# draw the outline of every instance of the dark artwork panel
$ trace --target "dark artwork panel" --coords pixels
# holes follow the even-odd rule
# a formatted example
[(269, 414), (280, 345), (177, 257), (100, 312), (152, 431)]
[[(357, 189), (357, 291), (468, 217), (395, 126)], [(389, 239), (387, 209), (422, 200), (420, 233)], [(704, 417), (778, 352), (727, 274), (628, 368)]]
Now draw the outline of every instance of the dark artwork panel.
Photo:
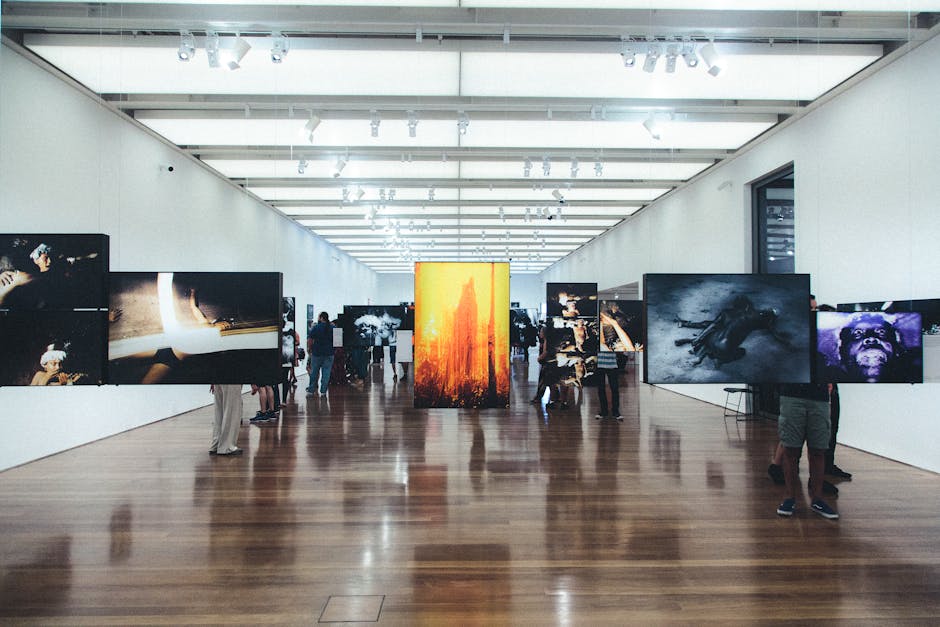
[(344, 306), (344, 311), (342, 319), (343, 343), (345, 347), (368, 347), (380, 344), (384, 346), (388, 345), (390, 337), (401, 328), (405, 318), (405, 309), (399, 305), (382, 306), (378, 305), (366, 306)]
[(597, 283), (546, 283), (546, 317), (563, 317), (567, 318), (584, 317), (597, 317)]
[(215, 273), (208, 272), (146, 273), (119, 272), (111, 275), (111, 297), (108, 351), (108, 382), (120, 384), (152, 384), (273, 383), (281, 379), (282, 282), (280, 273), (227, 272)]
[(647, 334), (644, 365), (644, 380), (648, 383), (807, 383), (811, 380), (809, 275), (697, 274), (650, 274), (644, 276)]
[(594, 377), (598, 360), (596, 354), (592, 355), (573, 353), (558, 353), (556, 357), (554, 376), (554, 382), (581, 387), (594, 385)]
[(567, 319), (559, 317), (550, 318), (546, 331), (549, 344), (549, 353), (573, 353), (589, 355), (596, 355), (599, 345), (598, 322), (596, 318), (587, 318)]
[(510, 308), (510, 344), (516, 346), (533, 346), (537, 345), (538, 341), (537, 320), (538, 322), (537, 310), (520, 308)]
[(103, 383), (105, 353), (106, 313), (102, 311), (60, 311), (14, 312), (0, 312), (0, 343), (3, 347), (3, 357), (0, 361), (0, 386), (29, 386), (97, 385)]
[(642, 351), (646, 341), (643, 322), (643, 301), (608, 300), (599, 302), (599, 316), (601, 339), (606, 349), (601, 349), (621, 353)]
[(55, 309), (60, 310), (83, 309), (102, 309), (107, 307), (107, 292), (106, 285), (109, 267), (109, 237), (102, 234), (1, 234), (0, 239), (0, 309), (21, 310)]
[(415, 318), (415, 303), (413, 302), (402, 301), (400, 304), (404, 309), (404, 318), (399, 330), (414, 330)]
[(926, 335), (940, 335), (940, 299), (920, 299), (916, 300), (874, 301), (867, 302), (839, 304), (836, 309), (841, 312), (864, 312), (869, 311), (889, 313), (914, 312), (921, 314), (922, 324), (922, 333)]
[(295, 302), (295, 297), (282, 297), (282, 323), (281, 346), (281, 360), (282, 366), (291, 366), (293, 362), (294, 353), (296, 346), (294, 333), (296, 321)]
[(817, 312), (817, 326), (816, 381), (831, 383), (921, 383), (923, 378), (922, 319), (920, 313), (904, 312), (895, 313), (875, 312)]

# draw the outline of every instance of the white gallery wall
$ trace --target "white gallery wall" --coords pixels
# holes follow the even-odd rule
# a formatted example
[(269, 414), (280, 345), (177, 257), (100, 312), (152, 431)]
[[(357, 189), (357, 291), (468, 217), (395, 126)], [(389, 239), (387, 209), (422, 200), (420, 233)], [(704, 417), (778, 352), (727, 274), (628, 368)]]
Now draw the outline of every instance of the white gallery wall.
[[(548, 269), (542, 276), (545, 281), (597, 281), (601, 289), (641, 280), (644, 273), (751, 272), (750, 182), (792, 161), (795, 167), (796, 271), (811, 274), (813, 291), (821, 303), (940, 297), (940, 113), (940, 37), (936, 37), (839, 95), (734, 160), (710, 170), (696, 182), (647, 208), (624, 224)], [(839, 437), (841, 443), (940, 473), (940, 425), (940, 384), (906, 385), (851, 385), (840, 386), (842, 407)], [(673, 390), (720, 405), (725, 399), (720, 385), (669, 387)]]
[[(284, 273), (283, 294), (296, 296), (298, 328), (302, 330), (308, 302), (319, 310), (336, 311), (349, 302), (364, 302), (375, 293), (377, 274), (101, 104), (88, 95), (20, 56), (15, 50), (2, 45), (0, 57), (0, 232), (106, 233), (110, 236), (110, 264), (113, 271), (275, 271)], [(208, 386), (194, 386), (120, 386), (53, 388), (0, 388), (0, 401), (7, 416), (16, 417), (7, 436), (0, 441), (0, 470), (211, 403)], [(160, 165), (174, 164), (172, 174)]]

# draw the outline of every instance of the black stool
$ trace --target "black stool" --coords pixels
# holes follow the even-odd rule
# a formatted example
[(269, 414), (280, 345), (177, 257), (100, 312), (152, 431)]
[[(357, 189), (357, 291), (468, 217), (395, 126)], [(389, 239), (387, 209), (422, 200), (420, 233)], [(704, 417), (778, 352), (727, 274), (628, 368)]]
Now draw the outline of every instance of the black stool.
[(753, 394), (749, 388), (726, 387), (722, 389), (726, 392), (726, 398), (724, 406), (724, 417), (735, 416), (737, 421), (743, 421), (755, 419), (751, 413), (747, 409), (748, 405), (745, 401), (745, 412), (741, 411), (742, 402), (747, 394)]

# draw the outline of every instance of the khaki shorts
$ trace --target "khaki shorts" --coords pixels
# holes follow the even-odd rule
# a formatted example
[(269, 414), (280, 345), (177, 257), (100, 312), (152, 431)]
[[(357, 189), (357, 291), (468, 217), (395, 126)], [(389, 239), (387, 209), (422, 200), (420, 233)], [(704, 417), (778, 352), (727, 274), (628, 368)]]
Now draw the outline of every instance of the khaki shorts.
[(802, 448), (804, 440), (811, 449), (827, 450), (829, 446), (830, 432), (830, 425), (829, 404), (824, 401), (814, 400), (785, 396), (781, 396), (778, 428), (780, 441), (786, 448)]

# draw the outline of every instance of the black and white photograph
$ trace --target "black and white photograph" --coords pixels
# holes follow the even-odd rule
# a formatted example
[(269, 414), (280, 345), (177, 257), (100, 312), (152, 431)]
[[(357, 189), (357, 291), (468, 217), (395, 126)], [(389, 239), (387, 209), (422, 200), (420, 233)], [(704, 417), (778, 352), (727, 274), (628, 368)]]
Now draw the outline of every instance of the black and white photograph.
[(405, 319), (405, 308), (400, 305), (380, 306), (382, 305), (350, 306), (346, 305), (344, 309), (342, 321), (343, 327), (343, 345), (349, 347), (357, 346), (364, 347), (380, 345), (388, 346), (391, 335), (401, 328)]
[(649, 383), (809, 383), (811, 378), (811, 324), (808, 275), (700, 274), (644, 274), (645, 318), (647, 323), (644, 368), (644, 381)]
[(642, 351), (645, 344), (643, 321), (643, 301), (606, 300), (599, 303), (600, 342), (600, 350), (622, 353)]
[(517, 308), (510, 308), (510, 344), (514, 346), (525, 347), (537, 346), (538, 341), (538, 334), (537, 327), (538, 321), (537, 310), (533, 309)]
[(55, 309), (59, 310), (82, 309), (103, 309), (107, 307), (106, 281), (109, 268), (109, 237), (102, 234), (1, 234), (0, 239), (0, 309), (19, 310)]
[(567, 319), (559, 317), (550, 319), (546, 329), (549, 345), (549, 353), (574, 353), (596, 355), (599, 345), (598, 322), (596, 318), (587, 318)]
[(0, 312), (0, 343), (3, 347), (2, 359), (0, 359), (0, 386), (51, 386), (96, 385), (103, 383), (105, 350), (106, 315), (105, 311), (60, 311), (14, 312)]
[(294, 333), (296, 321), (295, 304), (295, 298), (291, 296), (286, 296), (282, 298), (282, 324), (281, 347), (281, 360), (282, 366), (289, 366), (293, 365), (295, 349), (295, 337)]
[(920, 313), (906, 312), (893, 313), (877, 312), (817, 312), (817, 349), (816, 382), (835, 383), (921, 383), (923, 379), (922, 321)]
[(588, 317), (596, 317), (598, 312), (597, 303), (597, 283), (546, 283), (546, 317), (563, 317), (567, 318)]
[(281, 372), (282, 281), (280, 273), (144, 272), (112, 272), (108, 343), (108, 379), (110, 383), (139, 384), (204, 383), (264, 383), (280, 381)]

